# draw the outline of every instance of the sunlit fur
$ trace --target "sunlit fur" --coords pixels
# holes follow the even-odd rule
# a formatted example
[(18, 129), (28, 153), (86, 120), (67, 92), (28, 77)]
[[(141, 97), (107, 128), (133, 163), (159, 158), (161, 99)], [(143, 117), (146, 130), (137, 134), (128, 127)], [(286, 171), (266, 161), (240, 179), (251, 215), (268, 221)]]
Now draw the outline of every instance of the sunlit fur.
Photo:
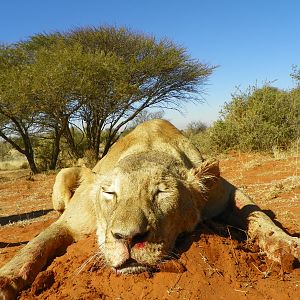
[[(161, 120), (154, 120), (140, 125), (136, 129), (116, 143), (105, 157), (101, 159), (92, 171), (86, 168), (74, 169), (80, 183), (73, 197), (68, 200), (68, 211), (72, 209), (71, 202), (81, 200), (94, 205), (88, 209), (94, 213), (99, 250), (106, 264), (114, 269), (119, 273), (134, 273), (149, 269), (166, 260), (172, 251), (177, 237), (182, 233), (192, 231), (205, 216), (202, 211), (208, 211), (209, 196), (213, 188), (219, 180), (219, 170), (217, 161), (204, 161), (196, 148), (169, 122)], [(71, 227), (81, 219), (65, 219)], [(131, 241), (145, 234), (141, 244)], [(66, 186), (61, 191), (65, 192)]]

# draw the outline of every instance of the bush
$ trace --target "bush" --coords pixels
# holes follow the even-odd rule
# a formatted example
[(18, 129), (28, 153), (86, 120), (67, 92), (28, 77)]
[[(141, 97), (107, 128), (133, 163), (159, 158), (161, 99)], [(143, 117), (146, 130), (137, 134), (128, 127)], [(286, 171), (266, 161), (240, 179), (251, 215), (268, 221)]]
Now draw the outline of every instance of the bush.
[(213, 156), (218, 153), (217, 147), (212, 142), (210, 135), (210, 129), (207, 129), (207, 130), (196, 133), (188, 136), (192, 143), (195, 145), (202, 155), (207, 156)]
[(244, 93), (233, 96), (231, 102), (226, 103), (221, 114), (221, 119), (214, 123), (210, 131), (211, 142), (218, 151), (223, 151), (227, 149), (251, 150), (266, 151), (270, 151), (276, 147), (282, 149), (287, 149), (299, 137), (300, 125), (300, 92), (299, 88), (288, 92), (269, 86), (265, 86), (259, 89), (253, 88)]

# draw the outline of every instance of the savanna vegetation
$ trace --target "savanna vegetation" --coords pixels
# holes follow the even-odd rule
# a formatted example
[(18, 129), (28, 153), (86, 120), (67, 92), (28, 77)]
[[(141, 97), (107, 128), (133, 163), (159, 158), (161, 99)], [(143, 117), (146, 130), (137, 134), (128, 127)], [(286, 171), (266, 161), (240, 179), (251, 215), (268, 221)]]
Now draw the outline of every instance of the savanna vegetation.
[[(0, 160), (9, 162), (12, 148), (26, 157), (28, 163), (16, 156), (15, 151), (13, 160), (18, 160), (24, 168), (28, 164), (33, 173), (64, 166), (83, 157), (87, 157), (91, 165), (103, 156), (123, 132), (127, 132), (143, 121), (163, 116), (165, 108), (179, 110), (187, 101), (202, 102), (201, 94), (207, 78), (211, 75), (215, 67), (200, 62), (191, 58), (185, 49), (168, 40), (158, 40), (153, 37), (122, 28), (108, 27), (83, 28), (67, 32), (59, 32), (48, 34), (38, 34), (16, 44), (0, 46)], [(246, 151), (265, 151), (270, 152), (276, 149), (286, 150), (299, 144), (300, 128), (300, 69), (295, 65), (291, 75), (296, 84), (292, 90), (281, 90), (270, 85), (248, 87), (246, 91), (238, 91), (232, 95), (231, 100), (225, 103), (218, 120), (209, 127), (200, 120), (188, 124), (185, 133), (203, 153), (219, 153), (232, 149)]]
[[(262, 87), (251, 87), (244, 91), (240, 91), (234, 94), (229, 102), (226, 102), (220, 114), (220, 118), (215, 122), (209, 128), (200, 122), (188, 125), (187, 134), (193, 141), (204, 153), (211, 152), (218, 153), (232, 149), (244, 151), (256, 151), (273, 152), (276, 150), (285, 151), (293, 147), (297, 147), (300, 141), (300, 89), (298, 84), (293, 90), (285, 91), (269, 85), (265, 85)], [(292, 76), (300, 82), (299, 72), (295, 69)]]
[(166, 39), (162, 40), (122, 28), (108, 27), (83, 28), (67, 32), (59, 32), (48, 34), (38, 34), (16, 44), (0, 46), (0, 138), (26, 157), (32, 172), (36, 173), (44, 169), (55, 169), (61, 158), (67, 156), (73, 159), (87, 156), (94, 160), (98, 160), (116, 140), (122, 131), (137, 117), (141, 119), (152, 117), (144, 111), (150, 108), (166, 109), (180, 109), (185, 102), (192, 101), (198, 102), (202, 100), (200, 95), (206, 80), (213, 71), (214, 67), (192, 59), (185, 49)]

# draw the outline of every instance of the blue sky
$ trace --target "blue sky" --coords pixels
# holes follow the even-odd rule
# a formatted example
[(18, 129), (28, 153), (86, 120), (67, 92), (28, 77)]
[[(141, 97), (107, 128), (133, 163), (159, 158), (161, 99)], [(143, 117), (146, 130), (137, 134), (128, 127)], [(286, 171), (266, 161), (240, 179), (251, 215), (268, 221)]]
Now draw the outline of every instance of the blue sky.
[(209, 123), (218, 118), (218, 113), (225, 101), (229, 101), (237, 86), (244, 90), (250, 85), (256, 84), (260, 85), (267, 81), (275, 81), (273, 85), (283, 89), (293, 88), (294, 84), (289, 75), (293, 64), (300, 64), (300, 1), (296, 0), (222, 0), (191, 1), (165, 0), (140, 1), (134, 0), (118, 1), (86, 0), (82, 1), (74, 0), (53, 0), (49, 1), (33, 0), (3, 0), (1, 4), (0, 33), (0, 43), (14, 43), (37, 33), (57, 31), (65, 31), (74, 27), (108, 25), (125, 26), (135, 31), (139, 31), (154, 35), (159, 38), (167, 37), (186, 48), (193, 58), (219, 67), (210, 78), (209, 83), (206, 88), (205, 103), (194, 105), (187, 105), (183, 115), (173, 112), (165, 116), (180, 127), (193, 120), (199, 120)]

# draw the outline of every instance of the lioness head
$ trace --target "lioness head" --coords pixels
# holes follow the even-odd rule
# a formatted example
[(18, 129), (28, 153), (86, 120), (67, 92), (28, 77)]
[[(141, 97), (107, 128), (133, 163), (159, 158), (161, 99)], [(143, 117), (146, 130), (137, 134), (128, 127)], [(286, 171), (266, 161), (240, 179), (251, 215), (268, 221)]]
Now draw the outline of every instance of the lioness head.
[[(120, 273), (137, 273), (157, 264), (170, 256), (177, 238), (179, 234), (193, 230), (195, 226), (201, 219), (201, 208), (205, 202), (205, 195), (199, 200), (199, 195), (205, 194), (200, 183), (201, 177), (199, 170), (189, 169), (180, 161), (165, 153), (150, 151), (128, 156), (120, 161), (109, 174), (99, 175), (94, 184), (93, 196), (97, 220), (97, 230), (98, 242), (107, 264)], [(207, 180), (213, 176), (205, 176)]]

